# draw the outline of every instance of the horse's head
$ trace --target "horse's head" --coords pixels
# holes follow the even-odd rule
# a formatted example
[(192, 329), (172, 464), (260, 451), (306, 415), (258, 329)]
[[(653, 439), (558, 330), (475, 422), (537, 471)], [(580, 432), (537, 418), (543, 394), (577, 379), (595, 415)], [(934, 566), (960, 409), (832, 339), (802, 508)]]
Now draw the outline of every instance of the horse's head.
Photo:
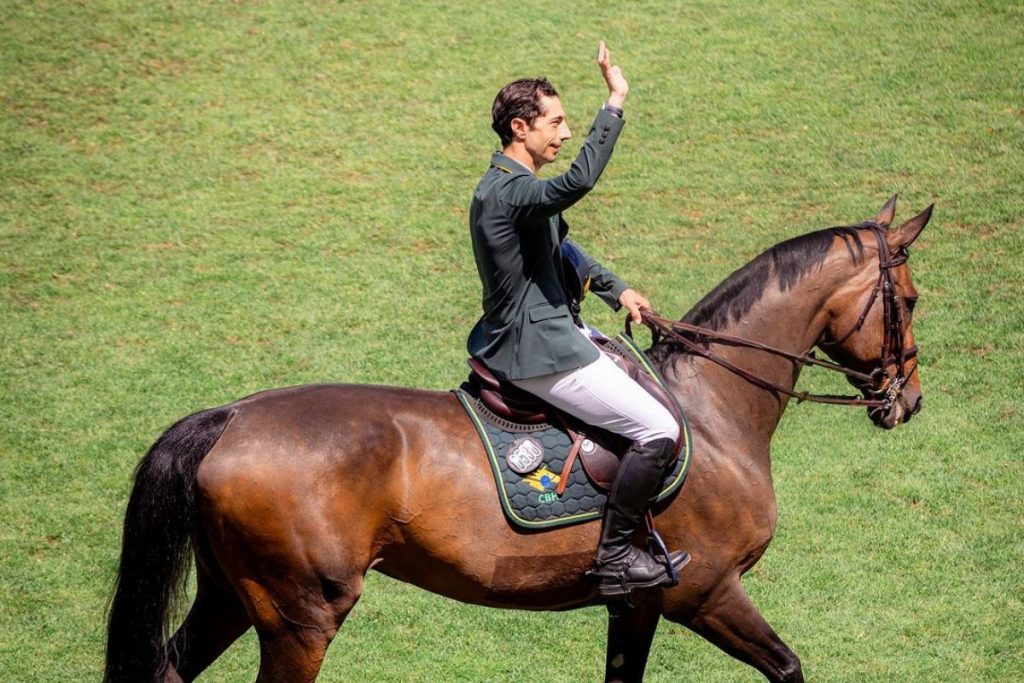
[(877, 258), (864, 258), (860, 269), (828, 301), (829, 319), (819, 345), (833, 360), (855, 371), (871, 376), (871, 381), (856, 379), (849, 380), (866, 398), (884, 401), (884, 405), (869, 407), (868, 414), (877, 426), (888, 429), (908, 420), (921, 409), (922, 395), (917, 368), (917, 353), (912, 326), (912, 316), (918, 295), (912, 282), (907, 262), (908, 248), (917, 238), (931, 217), (933, 205), (897, 228), (889, 228), (895, 213), (896, 196), (887, 202), (873, 222), (867, 224), (875, 238)]

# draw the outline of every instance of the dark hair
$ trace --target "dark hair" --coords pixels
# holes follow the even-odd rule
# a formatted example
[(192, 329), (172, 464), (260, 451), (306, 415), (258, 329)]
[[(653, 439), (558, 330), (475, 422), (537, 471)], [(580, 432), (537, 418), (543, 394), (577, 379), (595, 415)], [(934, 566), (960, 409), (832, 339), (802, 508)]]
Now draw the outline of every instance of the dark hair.
[(540, 96), (557, 97), (558, 93), (546, 78), (535, 79), (519, 79), (504, 86), (498, 93), (492, 105), (492, 127), (499, 137), (503, 146), (507, 146), (513, 139), (511, 123), (514, 118), (521, 118), (530, 126), (541, 113)]

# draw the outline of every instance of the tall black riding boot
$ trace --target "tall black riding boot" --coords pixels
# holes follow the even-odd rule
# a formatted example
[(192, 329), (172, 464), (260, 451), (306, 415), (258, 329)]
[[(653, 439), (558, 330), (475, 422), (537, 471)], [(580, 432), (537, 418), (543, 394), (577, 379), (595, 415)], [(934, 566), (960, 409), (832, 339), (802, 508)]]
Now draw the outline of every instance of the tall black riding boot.
[[(674, 450), (674, 441), (664, 438), (642, 444), (634, 443), (624, 457), (608, 498), (599, 546), (595, 557), (594, 566), (588, 577), (599, 582), (598, 589), (601, 595), (607, 597), (622, 596), (637, 588), (650, 588), (672, 584), (672, 578), (665, 566), (657, 561), (648, 553), (634, 545), (634, 537), (653, 498), (657, 493)], [(679, 569), (689, 561), (689, 555), (682, 551), (670, 553), (670, 560), (674, 568)]]

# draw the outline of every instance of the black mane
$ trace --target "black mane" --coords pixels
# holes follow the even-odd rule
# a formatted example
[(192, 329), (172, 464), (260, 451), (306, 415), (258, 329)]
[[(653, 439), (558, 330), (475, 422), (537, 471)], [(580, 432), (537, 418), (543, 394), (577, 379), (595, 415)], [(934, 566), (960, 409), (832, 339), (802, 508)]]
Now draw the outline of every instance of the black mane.
[[(843, 239), (852, 258), (856, 261), (862, 260), (864, 248), (860, 233), (863, 229), (879, 227), (874, 222), (868, 222), (855, 225), (832, 227), (786, 240), (770, 248), (739, 269), (735, 271), (684, 315), (682, 322), (719, 331), (730, 322), (739, 322), (761, 298), (770, 282), (775, 280), (782, 291), (789, 290), (810, 272), (820, 268), (836, 237)], [(667, 340), (651, 351), (656, 360), (662, 360), (663, 352), (671, 347), (678, 347), (678, 343)]]

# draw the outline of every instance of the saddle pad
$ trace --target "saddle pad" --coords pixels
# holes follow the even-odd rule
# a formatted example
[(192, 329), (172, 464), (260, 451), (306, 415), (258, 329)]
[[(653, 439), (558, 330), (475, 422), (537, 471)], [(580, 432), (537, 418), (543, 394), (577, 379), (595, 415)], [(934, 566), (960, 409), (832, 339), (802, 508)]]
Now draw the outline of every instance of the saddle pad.
[[(549, 424), (518, 425), (496, 416), (477, 400), (460, 388), (453, 391), (475, 425), (483, 443), (496, 483), (499, 500), (507, 517), (514, 525), (528, 529), (540, 529), (575, 524), (597, 519), (602, 516), (607, 496), (589, 480), (578, 457), (573, 463), (568, 482), (561, 497), (556, 491), (571, 443), (569, 436), (562, 430)], [(685, 479), (691, 460), (691, 442), (688, 422), (683, 417), (683, 445), (678, 459), (666, 476), (656, 500), (661, 501), (680, 488)], [(616, 340), (633, 355), (639, 354), (640, 365), (658, 381), (663, 382), (632, 340), (621, 335)]]

